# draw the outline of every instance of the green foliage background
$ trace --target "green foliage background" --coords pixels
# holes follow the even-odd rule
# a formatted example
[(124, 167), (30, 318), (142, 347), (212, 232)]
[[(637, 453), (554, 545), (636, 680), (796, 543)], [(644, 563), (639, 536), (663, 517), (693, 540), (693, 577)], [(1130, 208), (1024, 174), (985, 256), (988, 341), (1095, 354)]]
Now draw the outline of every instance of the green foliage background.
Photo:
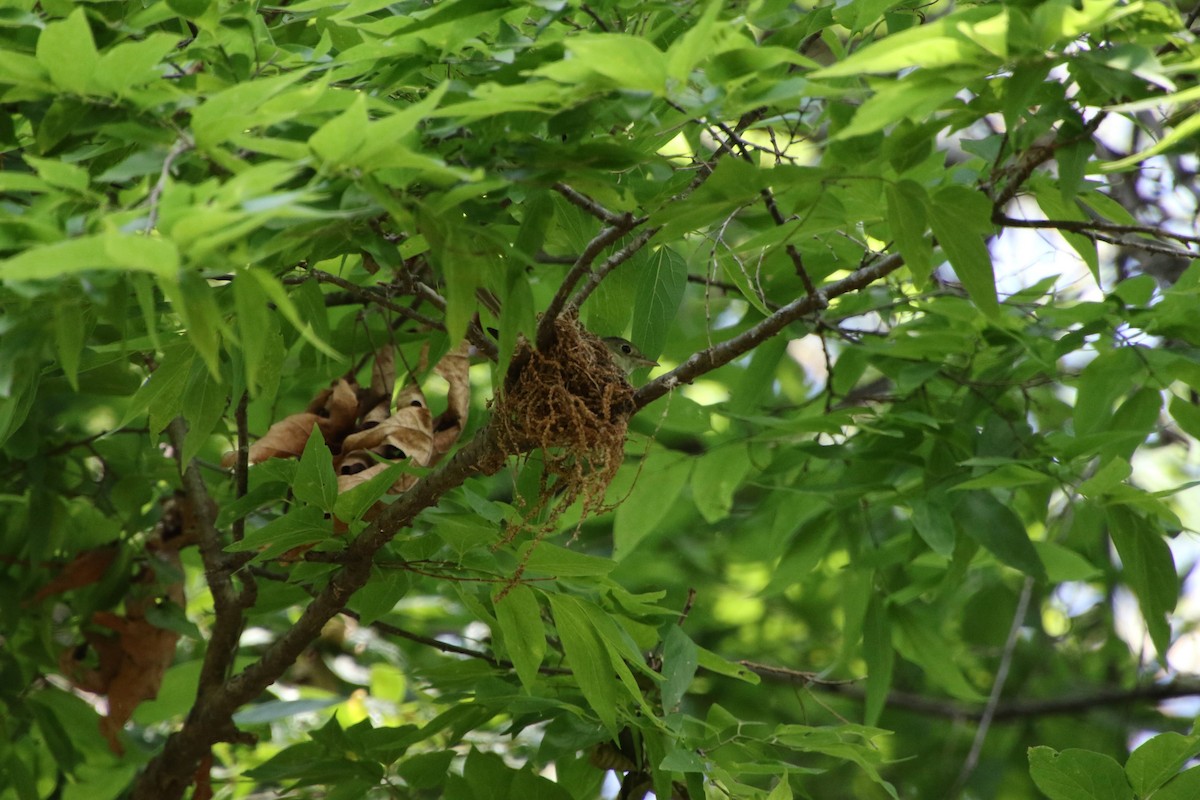
[[(1195, 622), (1175, 612), (1182, 584), (1169, 542), (1188, 538), (1175, 493), (1190, 486), (1181, 453), (1200, 433), (1200, 272), (1193, 266), (1165, 282), (1123, 266), (1107, 243), (1188, 263), (1194, 253), (1195, 12), (1154, 0), (949, 3), (401, 0), (14, 2), (0, 9), (0, 471), (5, 475), (0, 526), (0, 798), (165, 797), (164, 773), (189, 782), (199, 760), (161, 758), (167, 736), (213, 746), (212, 782), (220, 797), (598, 797), (609, 766), (626, 797), (770, 797), (1182, 798), (1195, 796), (1200, 737), (1152, 701), (1195, 692), (1194, 676), (1172, 670), (1165, 653)], [(234, 442), (239, 403), (255, 436), (390, 341), (413, 368), (467, 337), (477, 347), (469, 437), (483, 426), (520, 336), (531, 338), (573, 264), (600, 279), (581, 319), (597, 335), (626, 335), (664, 365), (642, 392), (608, 513), (582, 520), (569, 512), (546, 540), (502, 542), (538, 486), (537, 453), (490, 477), (462, 475), (383, 548), (344, 616), (232, 719), (258, 743), (229, 744), (217, 721), (194, 713), (203, 657), (220, 622), (199, 552), (185, 551), (186, 616), (164, 608), (159, 623), (184, 635), (157, 699), (138, 708), (119, 759), (99, 735), (96, 710), (58, 674), (60, 652), (76, 646), (94, 611), (120, 607), (165, 499), (181, 488), (180, 465), (195, 464), (217, 506), (215, 560), (239, 523), (250, 541), (322, 542), (314, 553), (338, 554), (318, 485), (331, 474), (327, 455), (252, 467), (246, 496), (217, 464)], [(325, 558), (280, 565), (262, 553), (233, 580), (258, 592), (240, 612), (241, 649), (202, 696), (218, 697), (343, 569)], [(1085, 294), (1049, 279), (999, 294), (989, 245), (1036, 205), (1093, 276)], [(115, 540), (121, 554), (102, 581), (38, 603), (27, 602), (74, 555)], [(1182, 228), (1126, 199), (1144, 164), (1143, 179), (1193, 198)], [(1118, 604), (1133, 595), (1149, 641), (1118, 637)], [(1135, 466), (1165, 452), (1173, 489), (1150, 491)], [(802, 366), (787, 343), (809, 336), (822, 356)], [(1130, 152), (1116, 152), (1103, 126), (1135, 132)], [(1138, 733), (1161, 733), (1129, 755)], [(438, 380), (413, 369), (436, 398)]]

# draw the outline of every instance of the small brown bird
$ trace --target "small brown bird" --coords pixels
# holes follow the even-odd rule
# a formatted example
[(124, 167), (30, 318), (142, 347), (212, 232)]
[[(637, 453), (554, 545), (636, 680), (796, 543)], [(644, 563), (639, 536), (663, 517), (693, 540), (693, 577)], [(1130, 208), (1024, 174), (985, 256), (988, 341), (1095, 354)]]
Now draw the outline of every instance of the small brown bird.
[(645, 356), (633, 343), (621, 337), (611, 336), (602, 338), (604, 343), (612, 355), (614, 363), (628, 375), (640, 367), (647, 367), (658, 366), (658, 362)]

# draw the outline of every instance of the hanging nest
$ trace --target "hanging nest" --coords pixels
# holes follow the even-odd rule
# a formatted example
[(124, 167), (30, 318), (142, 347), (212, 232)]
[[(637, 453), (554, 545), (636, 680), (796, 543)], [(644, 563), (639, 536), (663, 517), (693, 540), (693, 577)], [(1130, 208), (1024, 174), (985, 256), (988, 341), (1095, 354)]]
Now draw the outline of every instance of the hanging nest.
[[(536, 449), (543, 451), (544, 466), (536, 502), (527, 510), (526, 519), (533, 519), (549, 508), (548, 519), (539, 527), (541, 536), (552, 530), (559, 516), (578, 499), (583, 503), (581, 519), (605, 510), (604, 493), (623, 461), (628, 416), (632, 412), (634, 391), (601, 340), (581, 327), (574, 318), (556, 319), (554, 342), (543, 351), (526, 345), (515, 354), (503, 390), (495, 400), (493, 419), (495, 441), (505, 456), (527, 454)], [(519, 531), (511, 530), (505, 541), (511, 541)]]

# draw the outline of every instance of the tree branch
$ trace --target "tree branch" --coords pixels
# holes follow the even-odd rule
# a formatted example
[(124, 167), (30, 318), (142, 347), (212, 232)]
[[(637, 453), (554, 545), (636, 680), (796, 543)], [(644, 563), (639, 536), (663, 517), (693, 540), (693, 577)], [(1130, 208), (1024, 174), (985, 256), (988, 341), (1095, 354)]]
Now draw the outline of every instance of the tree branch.
[[(213, 597), (215, 620), (212, 633), (207, 644), (199, 681), (199, 695), (221, 684), (232, 665), (243, 621), (243, 610), (231, 577), (232, 562), (223, 551), (220, 535), (216, 528), (212, 510), (214, 506), (194, 459), (186, 465), (180, 460), (181, 477), (184, 490), (199, 531), (199, 547), (205, 571), (205, 577)], [(177, 417), (167, 427), (177, 459), (181, 459), (188, 426), (182, 417)]]
[(814, 296), (807, 295), (792, 301), (741, 334), (707, 349), (694, 354), (678, 367), (641, 387), (634, 395), (635, 409), (639, 410), (681, 384), (690, 383), (698, 377), (734, 360), (780, 332), (789, 324), (826, 307), (830, 299), (861, 289), (899, 269), (905, 263), (899, 254), (891, 254), (870, 265), (859, 269), (843, 279), (828, 285)]
[(131, 796), (135, 800), (175, 800), (182, 796), (199, 763), (214, 742), (231, 736), (233, 714), (238, 708), (256, 697), (291, 665), (319, 634), (323, 625), (343, 609), (350, 596), (369, 580), (374, 554), (411, 522), (419, 512), (436, 504), (445, 493), (476, 474), (494, 474), (507, 460), (495, 443), (487, 425), (455, 455), (407, 491), (347, 546), (345, 564), (306, 607), (295, 624), (273, 642), (258, 660), (213, 689), (201, 691), (182, 728), (171, 735), (140, 776)]
[[(1012, 218), (997, 212), (992, 221), (1006, 227), (1065, 230), (1069, 232), (1084, 233), (1095, 231), (1116, 234), (1144, 234), (1163, 239), (1172, 239), (1183, 243), (1200, 244), (1200, 236), (1178, 233), (1150, 225), (1127, 225), (1098, 220), (1031, 220)], [(1187, 256), (1190, 251), (1178, 253), (1182, 256)], [(1122, 243), (1133, 245), (1137, 243), (1126, 241)]]
[(553, 188), (563, 196), (567, 201), (576, 206), (610, 226), (619, 226), (625, 223), (629, 215), (612, 212), (595, 200), (563, 183), (559, 182), (554, 184)]
[(157, 225), (159, 213), (159, 203), (169, 177), (171, 168), (178, 157), (192, 148), (194, 144), (189, 137), (182, 133), (172, 147), (165, 158), (158, 179), (148, 195), (147, 202), (149, 210), (145, 230), (147, 232), (153, 231)]
[(974, 740), (949, 796), (955, 798), (966, 784), (976, 767), (993, 720), (997, 711), (1019, 637), (1028, 609), (1034, 586), (1034, 579), (1026, 576), (1019, 598), (989, 697), (980, 717)]
[(545, 350), (553, 340), (555, 319), (562, 313), (567, 303), (567, 299), (580, 279), (591, 270), (592, 264), (602, 251), (630, 231), (638, 223), (631, 214), (626, 214), (618, 224), (605, 227), (587, 245), (563, 280), (558, 290), (545, 310), (538, 326), (536, 339), (538, 350)]
[(437, 330), (445, 330), (444, 325), (440, 321), (425, 315), (413, 309), (394, 303), (378, 288), (361, 286), (339, 276), (317, 269), (308, 269), (304, 278), (311, 277), (322, 283), (327, 283), (338, 286), (351, 295), (360, 298), (361, 302), (378, 305), (410, 320)]
[(613, 254), (594, 270), (590, 271), (583, 285), (565, 306), (567, 312), (576, 312), (590, 295), (611, 272), (643, 248), (648, 241), (658, 232), (659, 228), (652, 228), (643, 231), (628, 244)]
[[(997, 703), (991, 716), (992, 723), (1049, 716), (1083, 714), (1094, 710), (1164, 701), (1176, 698), (1200, 696), (1200, 679), (1191, 676), (1166, 683), (1135, 687), (1131, 689), (1104, 689), (1071, 697), (1058, 697)], [(987, 707), (905, 692), (894, 691), (888, 694), (886, 705), (890, 709), (957, 721), (982, 721)], [(818, 686), (825, 691), (859, 701), (865, 700), (865, 689), (855, 681), (815, 681), (812, 673), (740, 662), (767, 680)]]

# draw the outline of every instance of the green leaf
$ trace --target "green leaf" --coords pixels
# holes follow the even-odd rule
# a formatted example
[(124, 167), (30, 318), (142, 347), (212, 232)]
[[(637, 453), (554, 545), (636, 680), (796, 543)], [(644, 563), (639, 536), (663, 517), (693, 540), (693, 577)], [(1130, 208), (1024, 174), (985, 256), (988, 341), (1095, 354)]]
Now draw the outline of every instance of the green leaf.
[(1004, 55), (1004, 34), (1008, 25), (1007, 14), (1002, 8), (978, 7), (959, 10), (934, 21), (879, 39), (849, 56), (813, 73), (815, 79), (858, 76), (867, 73), (884, 73), (895, 72), (911, 67), (937, 68), (961, 64), (978, 64), (982, 75), (988, 64), (997, 66)]
[(1079, 485), (1079, 491), (1086, 497), (1093, 499), (1099, 499), (1112, 492), (1129, 478), (1132, 473), (1132, 468), (1128, 461), (1118, 456), (1109, 459), (1089, 478)]
[(1081, 555), (1056, 543), (1043, 541), (1034, 541), (1034, 547), (1046, 569), (1048, 582), (1055, 584), (1071, 581), (1085, 581), (1097, 579), (1102, 572)]
[(699, 18), (667, 49), (667, 73), (673, 79), (682, 83), (687, 81), (693, 68), (699, 63), (717, 50), (716, 42), (729, 28), (718, 23), (718, 17), (724, 5), (720, 0), (710, 0)]
[(560, 577), (583, 577), (604, 575), (610, 573), (618, 565), (611, 559), (582, 553), (546, 542), (524, 544), (518, 553), (518, 557), (530, 573)]
[(150, 432), (157, 435), (182, 411), (182, 398), (191, 374), (195, 350), (186, 344), (176, 343), (166, 350), (157, 368), (133, 396), (125, 413), (117, 428), (123, 428), (142, 413), (148, 411)]
[(100, 60), (84, 8), (76, 7), (66, 19), (47, 23), (37, 40), (36, 57), (49, 74), (54, 84), (64, 91), (81, 95), (88, 94), (93, 87)]
[(510, 10), (512, 5), (510, 0), (459, 0), (455, 2), (442, 3), (430, 9), (431, 13), (423, 17), (415, 19), (401, 29), (406, 36), (421, 31), (427, 31), (467, 19), (476, 18), (474, 22), (479, 22), (479, 17), (489, 18), (502, 12)]
[(510, 797), (532, 800), (572, 800), (572, 795), (564, 788), (558, 784), (540, 775), (534, 773), (528, 764), (515, 775), (509, 788)]
[(211, 6), (212, 0), (167, 0), (167, 5), (177, 13), (190, 19), (196, 19), (202, 17)]
[(698, 647), (683, 631), (678, 625), (670, 624), (663, 641), (663, 652), (662, 673), (665, 678), (661, 687), (663, 710), (669, 713), (677, 707), (691, 685), (699, 663)]
[(1153, 800), (1192, 800), (1200, 795), (1200, 765), (1184, 771), (1170, 780), (1160, 789), (1154, 793)]
[(687, 282), (687, 262), (673, 248), (661, 247), (643, 260), (636, 258), (620, 269), (638, 269), (638, 280), (633, 312), (632, 338), (644, 353), (653, 357), (660, 353), (674, 324)]
[(1200, 440), (1200, 407), (1174, 394), (1170, 399), (1169, 410), (1171, 417), (1182, 430), (1194, 439)]
[(867, 668), (867, 673), (864, 724), (874, 725), (881, 714), (891, 687), (895, 652), (892, 645), (891, 631), (886, 602), (877, 594), (872, 594), (868, 606), (863, 629), (863, 658)]
[(404, 779), (408, 785), (417, 789), (431, 789), (442, 785), (450, 768), (451, 762), (459, 755), (453, 751), (448, 750), (429, 753), (416, 753), (405, 758), (398, 766), (399, 773)]
[(117, 95), (124, 95), (132, 88), (160, 79), (161, 73), (155, 68), (178, 46), (178, 38), (170, 34), (161, 32), (152, 34), (140, 41), (124, 42), (109, 50), (100, 58), (95, 77), (95, 85)]
[[(1078, 221), (1088, 221), (1089, 218), (1076, 203), (1063, 197), (1064, 188), (1060, 186), (1059, 190), (1047, 185), (1035, 184), (1035, 196), (1039, 205), (1047, 219)], [(1096, 241), (1086, 236), (1068, 231), (1059, 231), (1067, 242), (1080, 256), (1087, 265), (1097, 283), (1100, 283), (1099, 262)]]
[(909, 608), (897, 608), (892, 610), (891, 619), (895, 623), (896, 645), (904, 658), (922, 667), (928, 679), (954, 697), (975, 702), (983, 700), (983, 696), (970, 684), (957, 662), (955, 650), (938, 629), (942, 621), (940, 616), (932, 614), (919, 614)]
[(552, 593), (549, 597), (556, 628), (568, 663), (583, 695), (609, 733), (615, 737), (617, 733), (617, 689), (609, 659), (601, 642), (588, 620), (587, 615), (576, 598)]
[(26, 155), (23, 159), (33, 167), (38, 174), (47, 184), (78, 192), (84, 192), (88, 187), (90, 179), (88, 172), (79, 166), (53, 159), (44, 159)]
[(342, 360), (343, 356), (321, 338), (311, 322), (302, 315), (277, 278), (263, 270), (250, 268), (246, 271), (252, 276), (267, 297), (302, 336), (307, 341), (319, 351), (335, 360)]
[(497, 525), (482, 520), (473, 514), (443, 514), (429, 515), (435, 534), (449, 545), (461, 557), (473, 549), (494, 543), (499, 535)]
[(1156, 527), (1123, 506), (1110, 506), (1106, 511), (1109, 524), (1109, 534), (1123, 565), (1123, 578), (1136, 595), (1151, 638), (1159, 654), (1160, 659), (1164, 659), (1171, 643), (1171, 632), (1167, 616), (1175, 607), (1179, 594), (1180, 583), (1170, 548)]
[(837, 131), (831, 139), (835, 141), (874, 133), (902, 120), (918, 120), (927, 118), (936, 110), (950, 103), (962, 89), (963, 81), (952, 71), (910, 73), (899, 80), (883, 84), (857, 111), (850, 123)]
[(651, 451), (629, 494), (617, 509), (614, 525), (613, 559), (617, 561), (624, 559), (647, 536), (658, 528), (659, 523), (671, 508), (671, 499), (676, 498), (687, 482), (692, 466), (692, 459), (672, 454), (662, 454), (658, 451)]
[(266, 296), (257, 281), (253, 280), (249, 270), (242, 270), (237, 273), (233, 282), (233, 290), (236, 313), (236, 331), (244, 362), (246, 384), (252, 396), (257, 396), (261, 382), (260, 377), (267, 354), (267, 337), (263, 334), (269, 328), (270, 320)]
[(566, 43), (570, 58), (550, 63), (538, 69), (535, 74), (564, 83), (586, 83), (599, 76), (620, 88), (647, 92), (661, 96), (666, 89), (667, 63), (664, 54), (648, 40), (625, 34), (609, 33), (604, 35), (582, 34), (568, 38)]
[(734, 495), (752, 466), (748, 449), (743, 446), (731, 445), (712, 450), (696, 461), (691, 478), (691, 487), (696, 506), (704, 520), (711, 524), (726, 518), (732, 509)]
[(507, 653), (515, 668), (523, 686), (532, 695), (537, 681), (538, 671), (546, 651), (546, 637), (539, 604), (533, 591), (525, 584), (517, 584), (508, 588), (504, 597), (494, 601), (495, 612)]
[(328, 165), (338, 166), (349, 162), (365, 140), (368, 123), (366, 94), (358, 93), (345, 111), (322, 125), (308, 140), (309, 145), (319, 158)]
[(356, 592), (347, 605), (359, 615), (359, 624), (369, 625), (392, 611), (396, 605), (407, 593), (411, 586), (411, 581), (408, 573), (402, 570), (377, 567), (372, 568), (372, 575), (368, 583)]
[(973, 490), (965, 493), (953, 509), (953, 515), (961, 531), (977, 541), (1004, 563), (1035, 579), (1043, 581), (1047, 578), (1045, 569), (1030, 539), (1024, 524), (1010, 507), (1002, 503), (988, 491)]
[(207, 367), (213, 379), (220, 381), (220, 352), (221, 336), (225, 326), (211, 288), (197, 273), (185, 271), (178, 274), (178, 279), (159, 279), (159, 286), (184, 321), (189, 339)]
[(983, 236), (991, 231), (991, 203), (981, 192), (957, 186), (948, 186), (938, 191), (933, 197), (933, 205), (930, 211), (930, 224), (939, 244), (974, 303), (988, 316), (995, 317), (999, 312), (991, 259)]
[(259, 550), (251, 562), (257, 563), (274, 558), (296, 547), (325, 541), (333, 537), (332, 524), (325, 516), (321, 509), (313, 506), (300, 506), (294, 508), (287, 514), (260, 528), (247, 532), (242, 541), (230, 544), (225, 549), (230, 552), (247, 552)]
[(338, 489), (337, 478), (332, 465), (332, 455), (318, 426), (313, 426), (301, 457), (292, 487), (296, 498), (302, 502), (313, 505), (325, 512), (333, 512), (337, 499)]
[(182, 463), (188, 463), (194, 458), (213, 432), (223, 415), (228, 401), (229, 387), (211, 378), (201, 361), (193, 360), (191, 372), (182, 398), (181, 413), (188, 427), (181, 454)]
[(327, 87), (319, 82), (288, 91), (290, 86), (306, 77), (307, 69), (295, 69), (280, 74), (238, 83), (209, 96), (204, 102), (192, 111), (191, 126), (198, 149), (210, 151), (229, 139), (257, 126), (289, 119), (326, 95)]
[(699, 667), (713, 673), (737, 679), (752, 685), (758, 685), (762, 679), (754, 672), (745, 666), (727, 659), (703, 647), (698, 647), (698, 661)]
[(915, 497), (909, 501), (913, 525), (918, 534), (934, 552), (949, 559), (953, 555), (956, 539), (956, 535), (950, 504), (944, 492), (937, 492)]
[(361, 147), (349, 155), (349, 160), (355, 165), (367, 169), (377, 169), (383, 166), (388, 155), (401, 148), (401, 142), (415, 130), (421, 121), (433, 113), (450, 85), (448, 81), (440, 84), (418, 102), (409, 105), (395, 113), (370, 123), (367, 129), (367, 136)]
[(13, 257), (0, 261), (0, 280), (48, 280), (91, 270), (128, 270), (150, 272), (162, 278), (174, 279), (179, 267), (179, 257), (174, 245), (167, 240), (113, 233), (85, 236), (26, 249)]
[(1074, 427), (1077, 436), (1106, 430), (1113, 416), (1113, 405), (1116, 399), (1127, 391), (1139, 377), (1143, 370), (1143, 365), (1133, 348), (1122, 347), (1112, 350), (1101, 351), (1080, 373), (1074, 409)]
[(1173, 732), (1166, 732), (1152, 737), (1141, 744), (1130, 756), (1125, 765), (1125, 773), (1137, 797), (1149, 796), (1173, 778), (1192, 759), (1200, 754), (1200, 736), (1186, 736)]
[(333, 513), (339, 519), (347, 523), (359, 520), (365, 512), (386, 494), (404, 472), (406, 464), (401, 461), (390, 465), (367, 481), (338, 494), (333, 506)]
[(1119, 764), (1108, 756), (1081, 749), (1070, 749), (1059, 752), (1047, 747), (1029, 748), (1030, 774), (1038, 788), (1052, 800), (1131, 800), (1132, 790)]
[(78, 393), (79, 389), (78, 374), (81, 354), (83, 350), (87, 324), (87, 314), (80, 309), (77, 301), (62, 299), (56, 304), (54, 318), (54, 327), (56, 351), (64, 374), (72, 388)]
[(926, 209), (929, 202), (928, 196), (923, 187), (911, 180), (903, 180), (885, 187), (887, 202), (887, 218), (890, 232), (913, 277), (914, 282), (919, 289), (925, 287), (933, 268), (933, 247), (926, 235), (927, 222)]

